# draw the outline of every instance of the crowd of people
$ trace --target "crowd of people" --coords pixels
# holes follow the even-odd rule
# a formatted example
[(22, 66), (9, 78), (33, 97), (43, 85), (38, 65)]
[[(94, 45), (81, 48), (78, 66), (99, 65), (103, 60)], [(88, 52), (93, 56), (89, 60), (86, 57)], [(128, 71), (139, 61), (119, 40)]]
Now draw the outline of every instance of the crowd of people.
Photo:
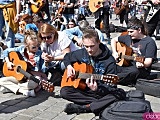
[[(2, 51), (1, 56), (2, 61), (8, 71), (15, 71), (15, 75), (18, 72), (16, 68), (23, 65), (17, 65), (14, 58), (11, 59), (10, 53), (13, 52), (20, 53), (19, 58), (29, 64), (26, 71), (36, 78), (40, 81), (44, 80), (52, 82), (54, 86), (61, 86), (60, 95), (62, 98), (72, 102), (66, 105), (64, 112), (68, 114), (78, 113), (86, 113), (91, 112), (98, 114), (105, 108), (116, 101), (125, 100), (126, 94), (124, 90), (117, 87), (117, 84), (128, 86), (135, 86), (136, 82), (138, 78), (147, 78), (151, 72), (151, 65), (157, 61), (157, 47), (155, 41), (151, 38), (160, 20), (160, 13), (159, 9), (149, 21), (147, 17), (150, 9), (145, 13), (144, 18), (141, 20), (136, 17), (135, 0), (119, 0), (113, 1), (105, 0), (102, 7), (100, 8), (92, 14), (95, 18), (95, 26), (91, 26), (85, 17), (92, 12), (87, 8), (88, 4), (86, 0), (59, 0), (61, 1), (44, 0), (40, 3), (30, 0), (26, 9), (27, 13), (21, 14), (23, 10), (21, 7), (21, 0), (0, 0), (0, 38), (5, 33), (5, 43), (1, 42)], [(41, 88), (41, 86), (31, 79), (24, 77), (20, 80), (18, 80), (13, 76), (7, 74), (6, 76), (3, 75), (0, 79), (1, 92), (12, 92), (16, 94), (21, 94), (34, 97)], [(68, 79), (72, 79), (76, 81), (77, 71), (74, 65), (75, 63), (84, 64), (88, 67), (83, 68), (94, 74), (107, 76), (109, 74), (117, 77), (117, 83), (113, 85), (110, 85), (105, 82), (102, 77), (98, 80), (95, 79), (93, 75), (81, 80), (82, 84), (85, 86), (82, 90), (79, 83), (77, 88), (73, 85), (65, 85), (61, 87), (62, 82), (68, 82)], [(111, 5), (115, 7), (123, 5), (126, 7), (119, 16), (120, 22), (122, 26), (124, 21), (126, 22), (127, 30), (126, 34), (112, 38), (110, 34), (109, 23), (112, 7), (110, 8)], [(118, 47), (122, 44), (131, 49), (131, 56), (135, 57), (141, 57), (143, 61), (131, 60), (126, 61), (129, 64), (117, 64), (122, 62), (123, 54), (119, 54)], [(102, 20), (104, 25), (104, 32), (106, 35), (105, 39), (100, 27)], [(159, 0), (150, 0), (155, 6), (160, 4)], [(109, 40), (111, 43), (111, 49), (109, 49), (104, 41)], [(15, 48), (15, 42), (20, 42), (23, 44)], [(78, 9), (78, 18), (75, 17), (75, 8)], [(66, 79), (61, 77), (66, 73)], [(5, 31), (1, 29), (5, 27)], [(4, 65), (0, 70), (4, 69)], [(48, 77), (50, 73), (52, 77)], [(128, 17), (129, 12), (131, 17)]]

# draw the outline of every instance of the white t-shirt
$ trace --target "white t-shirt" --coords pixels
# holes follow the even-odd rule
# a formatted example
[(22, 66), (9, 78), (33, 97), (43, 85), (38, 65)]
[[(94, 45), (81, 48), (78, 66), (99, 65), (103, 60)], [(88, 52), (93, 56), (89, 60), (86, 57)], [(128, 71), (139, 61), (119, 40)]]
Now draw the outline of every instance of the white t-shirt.
[(76, 45), (72, 42), (73, 41), (69, 39), (67, 35), (64, 31), (58, 31), (58, 40), (54, 41), (53, 43), (48, 45), (45, 43), (41, 43), (41, 50), (46, 52), (54, 57), (58, 56), (64, 53), (61, 52), (69, 46), (70, 46), (71, 51), (73, 51), (77, 50), (77, 49)]

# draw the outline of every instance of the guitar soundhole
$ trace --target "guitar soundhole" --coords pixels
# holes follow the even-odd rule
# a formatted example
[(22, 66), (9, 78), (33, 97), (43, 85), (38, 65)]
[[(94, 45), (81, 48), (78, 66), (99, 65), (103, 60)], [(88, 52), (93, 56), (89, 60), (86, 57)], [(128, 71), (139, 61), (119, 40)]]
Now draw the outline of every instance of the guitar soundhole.
[(21, 66), (17, 66), (16, 72), (19, 73), (21, 68), (23, 68)]
[(122, 58), (122, 53), (120, 53), (118, 59), (117, 57), (117, 62), (120, 62)]

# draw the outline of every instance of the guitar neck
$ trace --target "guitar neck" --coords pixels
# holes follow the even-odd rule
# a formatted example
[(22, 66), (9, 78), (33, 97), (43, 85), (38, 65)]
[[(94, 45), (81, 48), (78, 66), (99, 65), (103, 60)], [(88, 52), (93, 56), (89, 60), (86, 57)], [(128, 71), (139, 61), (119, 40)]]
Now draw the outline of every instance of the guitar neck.
[(108, 83), (112, 85), (116, 84), (117, 83), (119, 78), (118, 77), (117, 75), (112, 74), (102, 75), (98, 74), (84, 73), (79, 73), (77, 77), (78, 78), (84, 79), (91, 78), (92, 75), (93, 77), (93, 79), (96, 80), (103, 80), (103, 81)]
[(79, 73), (78, 78), (84, 79), (91, 78), (89, 77), (93, 76), (93, 79), (98, 80), (102, 80), (103, 79), (103, 75), (96, 74), (86, 73)]
[(39, 84), (40, 82), (40, 81), (29, 73), (22, 69), (20, 68), (22, 67), (17, 67), (17, 71), (21, 73), (29, 79), (34, 81), (35, 82)]
[(135, 60), (135, 57), (133, 56), (123, 55), (123, 58), (127, 60)]

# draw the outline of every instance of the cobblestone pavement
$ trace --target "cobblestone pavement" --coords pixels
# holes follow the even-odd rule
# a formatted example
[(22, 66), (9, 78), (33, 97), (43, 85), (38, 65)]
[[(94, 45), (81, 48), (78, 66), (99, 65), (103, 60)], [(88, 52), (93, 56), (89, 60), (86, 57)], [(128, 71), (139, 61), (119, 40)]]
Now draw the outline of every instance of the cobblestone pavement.
[[(42, 90), (38, 93), (36, 97), (26, 97), (22, 95), (16, 95), (11, 93), (3, 94), (0, 91), (0, 120), (65, 120), (94, 120), (98, 119), (98, 117), (91, 113), (87, 113), (78, 115), (75, 114), (71, 115), (67, 115), (67, 114), (63, 112), (63, 110), (66, 104), (69, 103), (69, 102), (61, 98), (59, 93), (60, 89), (61, 88), (56, 86), (55, 89), (56, 90), (52, 93), (48, 93), (47, 91)], [(150, 101), (151, 103), (152, 108), (154, 112), (160, 112), (160, 98), (155, 97), (147, 95), (146, 94), (146, 99)], [(136, 89), (133, 87), (131, 87), (117, 86), (124, 89), (127, 91), (131, 89)], [(114, 17), (113, 20), (110, 20), (114, 23), (118, 25), (119, 23), (119, 21), (114, 20)], [(111, 36), (112, 37), (119, 35), (119, 33), (112, 33)], [(93, 23), (94, 19), (92, 18), (88, 18), (89, 21)]]

